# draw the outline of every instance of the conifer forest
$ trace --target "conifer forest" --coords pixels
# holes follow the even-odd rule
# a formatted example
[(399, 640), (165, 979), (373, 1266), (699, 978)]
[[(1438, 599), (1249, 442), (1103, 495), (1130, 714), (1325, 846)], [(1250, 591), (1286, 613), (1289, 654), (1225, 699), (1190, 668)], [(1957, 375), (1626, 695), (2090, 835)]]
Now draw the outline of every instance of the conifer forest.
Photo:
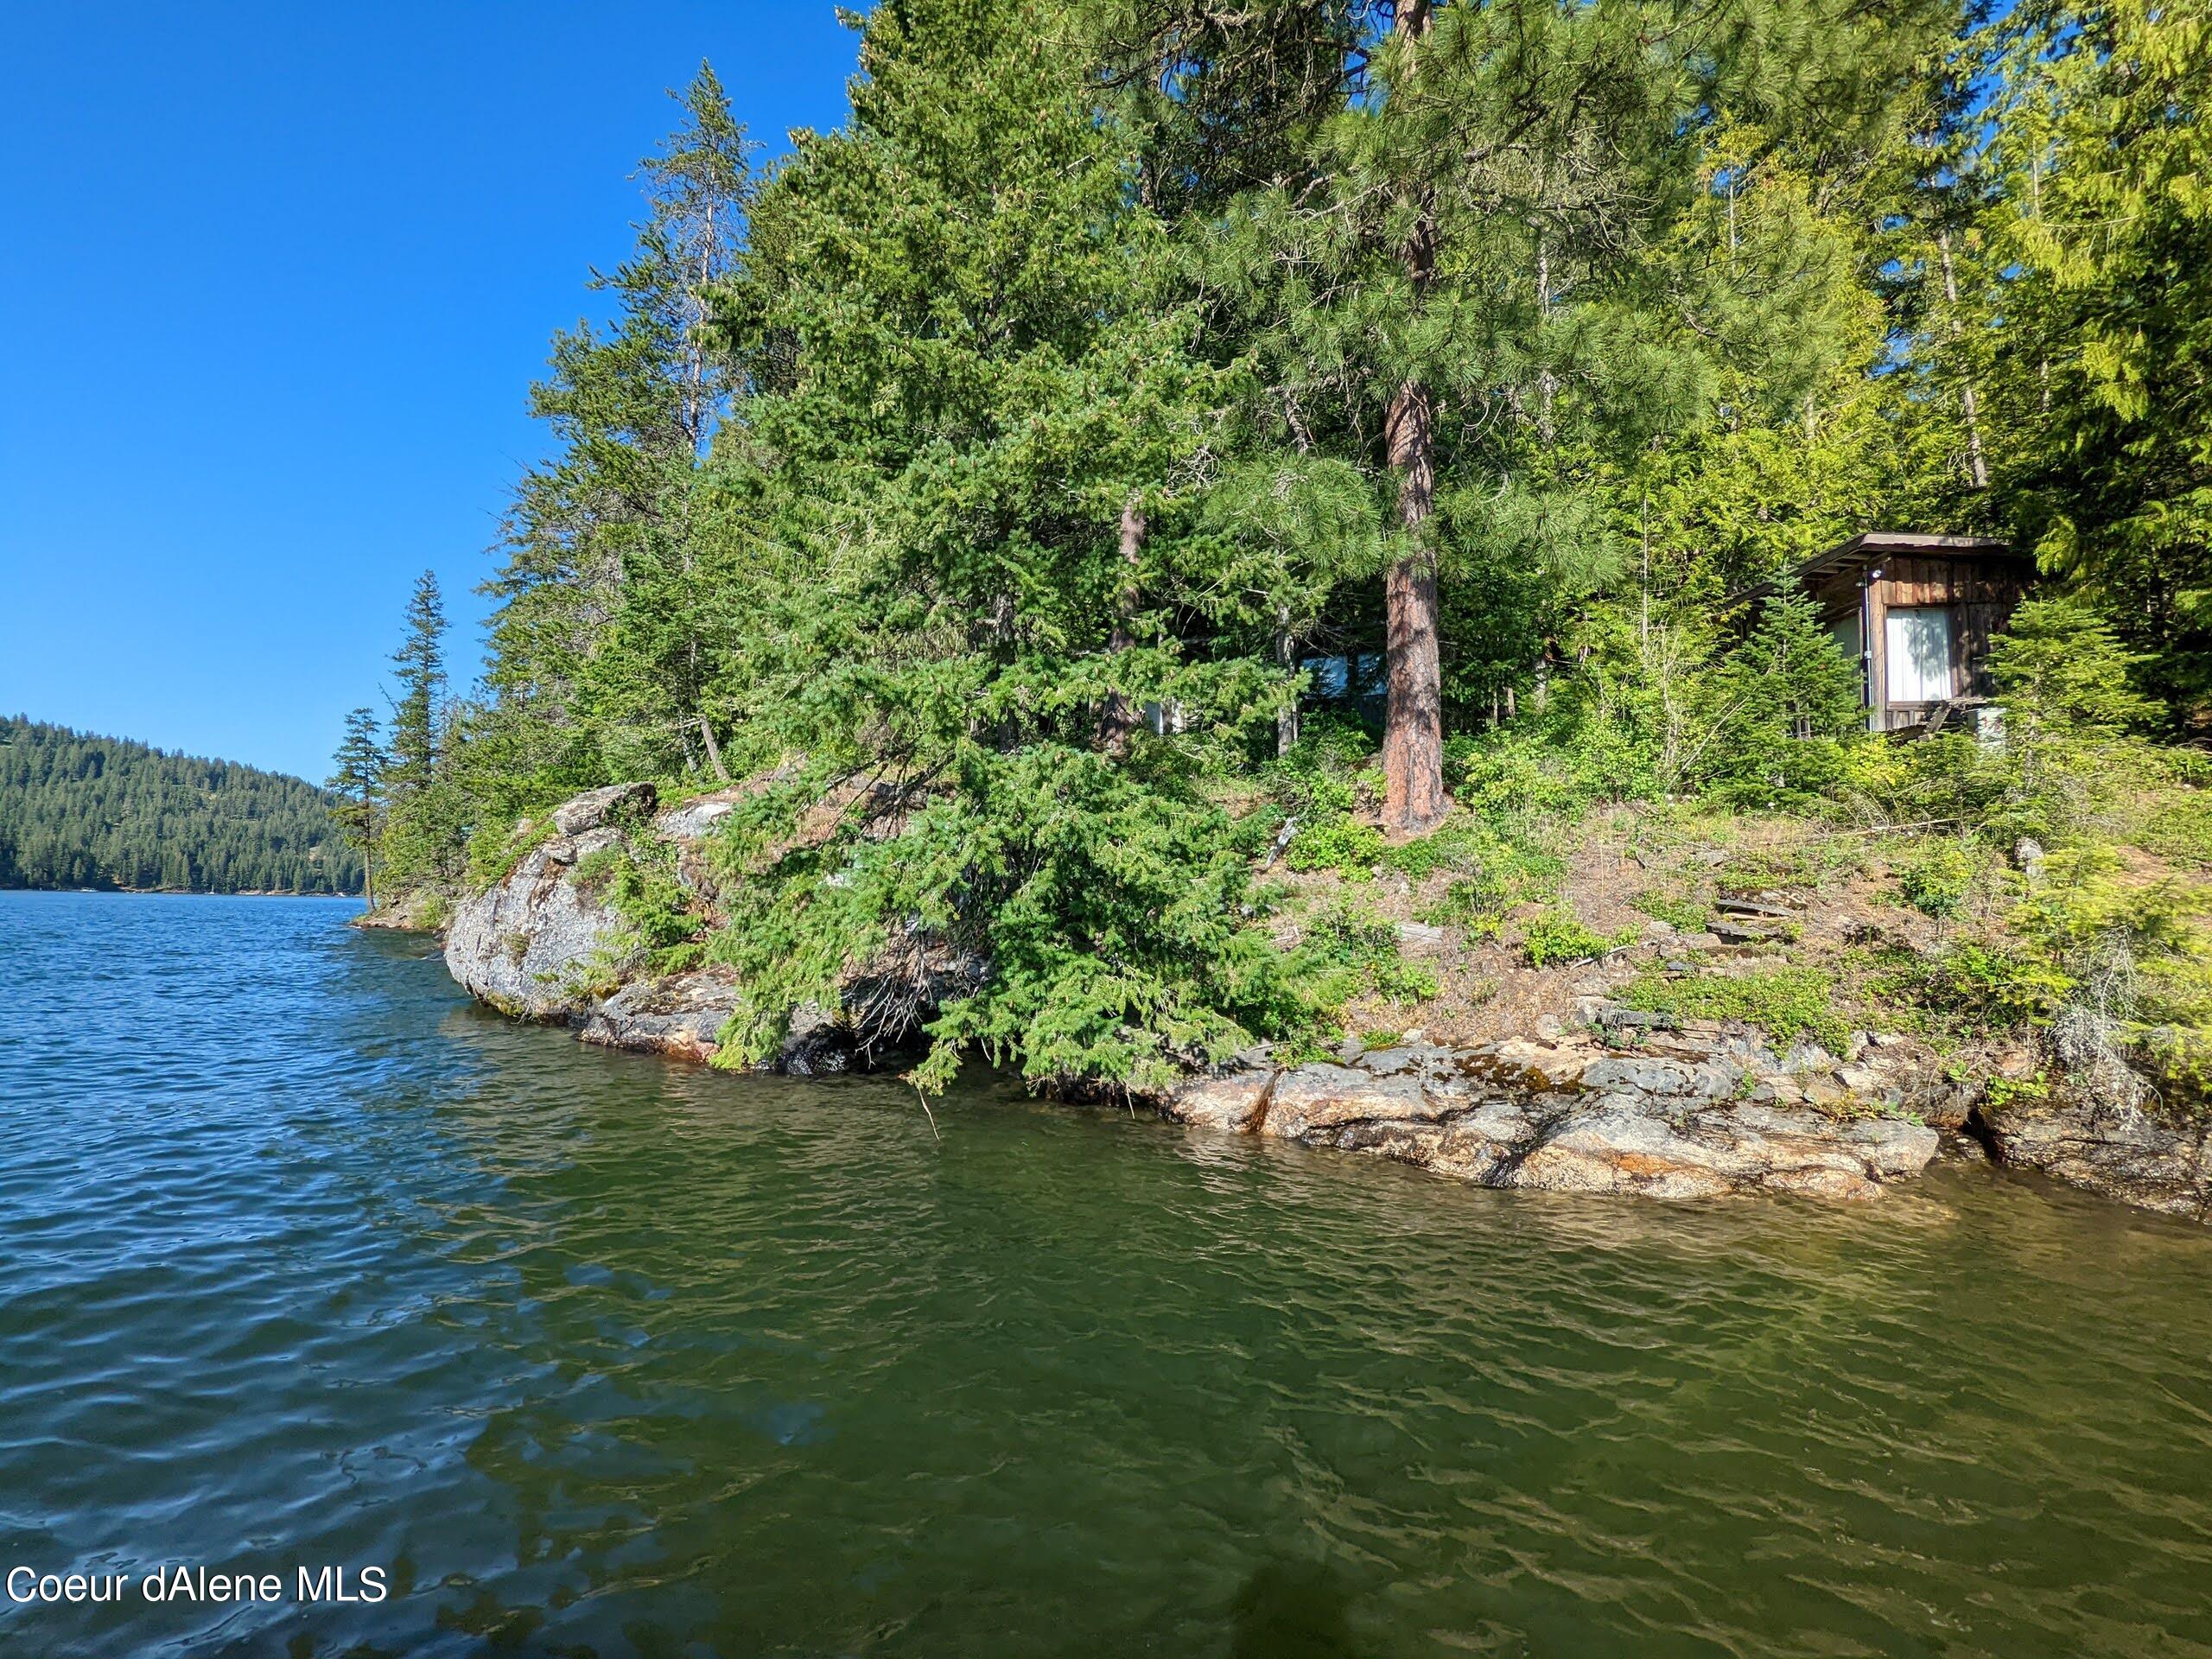
[[(428, 576), (407, 602), (386, 714), (357, 713), (331, 784), (381, 897), (461, 894), (499, 878), (579, 791), (651, 779), (664, 801), (721, 791), (712, 905), (643, 853), (610, 879), (641, 948), (665, 967), (720, 963), (744, 988), (725, 1050), (757, 1058), (853, 963), (924, 936), (987, 968), (930, 1008), (916, 1081), (935, 1090), (976, 1054), (1029, 1077), (1136, 1083), (1265, 1040), (1294, 1052), (1440, 1020), (1490, 993), (1402, 948), (1435, 935), (1536, 967), (1599, 957), (1616, 939), (1560, 877), (1595, 836), (1640, 869), (1691, 843), (1796, 863), (1767, 884), (1871, 881), (1934, 930), (1909, 954), (1866, 938), (1741, 995), (1875, 1000), (1934, 1032), (2040, 1031), (2058, 1064), (2124, 1062), (2176, 1102), (2196, 1098), (2212, 1027), (2202, 871), (2212, 863), (2212, 20), (2175, 0), (884, 0), (857, 18), (849, 119), (770, 160), (703, 66), (645, 163), (633, 253), (596, 274), (529, 395), (545, 449), (516, 481), (491, 563), (487, 660), (451, 661), (443, 596)], [(1863, 661), (1789, 573), (1868, 531), (1978, 538), (2031, 561), (2031, 586), (1967, 671), (1991, 717), (1870, 730)], [(1702, 889), (1637, 893), (1640, 916), (1694, 930)]]

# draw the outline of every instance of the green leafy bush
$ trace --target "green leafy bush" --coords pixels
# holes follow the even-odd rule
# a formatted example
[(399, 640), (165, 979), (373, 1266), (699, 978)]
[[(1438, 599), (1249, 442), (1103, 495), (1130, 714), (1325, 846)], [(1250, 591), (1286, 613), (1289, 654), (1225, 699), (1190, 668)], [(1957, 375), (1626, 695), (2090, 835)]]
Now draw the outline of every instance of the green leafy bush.
[(1522, 952), (1531, 968), (1544, 969), (1594, 958), (1634, 938), (1633, 930), (1624, 936), (1609, 937), (1595, 932), (1573, 916), (1554, 912), (1534, 918), (1523, 930)]
[(1384, 841), (1380, 830), (1348, 817), (1330, 818), (1298, 830), (1287, 849), (1285, 861), (1293, 870), (1307, 873), (1332, 868), (1348, 877), (1370, 873), (1384, 855)]
[(1820, 969), (1792, 966), (1731, 976), (1700, 976), (1670, 979), (1651, 971), (1641, 976), (1624, 990), (1620, 999), (1625, 1006), (1680, 1018), (1738, 1020), (1764, 1031), (1775, 1041), (1786, 1044), (1802, 1037), (1814, 1039), (1832, 1052), (1841, 1053), (1848, 1043), (1849, 1028), (1835, 1007), (1836, 982), (1833, 975)]
[(1909, 903), (1931, 917), (1951, 917), (1959, 913), (1973, 889), (1981, 865), (1967, 849), (1953, 840), (1931, 842), (1914, 856), (1898, 864), (1895, 872), (1899, 888)]
[(1415, 1003), (1434, 996), (1440, 988), (1435, 976), (1425, 968), (1403, 961), (1392, 924), (1340, 906), (1322, 914), (1309, 928), (1292, 962), (1318, 1002), (1334, 1010), (1361, 995), (1372, 994), (1400, 1004)]

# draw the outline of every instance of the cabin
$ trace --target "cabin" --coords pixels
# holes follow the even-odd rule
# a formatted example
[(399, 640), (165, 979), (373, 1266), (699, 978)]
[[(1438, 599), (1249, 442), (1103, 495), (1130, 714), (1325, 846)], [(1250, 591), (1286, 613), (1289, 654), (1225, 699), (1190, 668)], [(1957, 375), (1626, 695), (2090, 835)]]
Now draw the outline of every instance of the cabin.
[(1934, 730), (1954, 723), (1979, 725), (1993, 690), (1986, 665), (1988, 647), (2035, 580), (2035, 562), (2001, 539), (1872, 531), (1853, 537), (1782, 576), (1731, 594), (1733, 603), (1750, 604), (1792, 585), (1811, 597), (1841, 651), (1862, 664), (1862, 696), (1871, 731)]

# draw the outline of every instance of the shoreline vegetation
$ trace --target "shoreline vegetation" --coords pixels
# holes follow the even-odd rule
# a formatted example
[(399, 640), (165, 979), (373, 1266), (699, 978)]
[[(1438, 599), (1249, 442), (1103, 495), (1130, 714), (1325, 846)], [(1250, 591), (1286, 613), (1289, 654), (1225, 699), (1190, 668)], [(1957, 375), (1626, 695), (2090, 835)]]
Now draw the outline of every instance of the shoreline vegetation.
[(0, 717), (0, 889), (359, 896), (362, 887), (362, 860), (330, 821), (333, 796), (297, 778), (20, 718)]
[[(1058, 1096), (1151, 1101), (1192, 1120), (1402, 1157), (1481, 1181), (1685, 1194), (1758, 1187), (1863, 1197), (1950, 1145), (2203, 1219), (2212, 1030), (2212, 762), (2208, 760), (2212, 387), (2189, 366), (2212, 341), (2212, 204), (2172, 181), (2202, 175), (2211, 30), (2169, 8), (2024, 3), (1995, 21), (1930, 0), (1703, 0), (1681, 6), (1288, 6), (1260, 22), (1168, 0), (912, 4), (862, 19), (850, 121), (765, 168), (706, 68), (654, 157), (633, 258), (593, 281), (611, 316), (558, 334), (533, 400), (553, 447), (520, 480), (503, 531), (486, 670), (463, 696), (448, 681), (442, 595), (426, 575), (409, 604), (389, 721), (357, 711), (330, 784), (384, 920), (443, 932), (456, 977), (497, 1007), (730, 1069), (895, 1064), (928, 1099), (979, 1058)], [(2035, 559), (2037, 585), (1986, 640), (1910, 625), (1878, 671), (1783, 575), (1870, 530), (1996, 537)], [(1973, 716), (1870, 732), (1868, 677), (1923, 673), (1931, 651)]]

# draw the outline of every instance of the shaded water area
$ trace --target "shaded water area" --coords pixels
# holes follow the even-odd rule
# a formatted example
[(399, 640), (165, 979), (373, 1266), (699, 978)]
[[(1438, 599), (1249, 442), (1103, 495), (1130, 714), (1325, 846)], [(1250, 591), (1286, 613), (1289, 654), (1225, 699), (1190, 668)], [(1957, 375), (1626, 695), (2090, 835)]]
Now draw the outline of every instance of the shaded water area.
[[(1989, 1172), (1950, 1168), (1865, 1208), (1757, 1200), (1700, 1207), (1476, 1191), (1389, 1165), (1040, 1105), (981, 1084), (939, 1105), (942, 1140), (895, 1080), (745, 1080), (607, 1053), (470, 1008), (419, 940), (358, 935), (340, 902), (0, 894), (0, 1568), (142, 1573), (173, 1563), (285, 1575), (283, 1605), (0, 1605), (0, 1652), (11, 1654), (1039, 1655), (2212, 1655), (2212, 1234)], [(289, 1598), (301, 1565), (384, 1568), (395, 1584), (384, 1604), (302, 1605)]]

